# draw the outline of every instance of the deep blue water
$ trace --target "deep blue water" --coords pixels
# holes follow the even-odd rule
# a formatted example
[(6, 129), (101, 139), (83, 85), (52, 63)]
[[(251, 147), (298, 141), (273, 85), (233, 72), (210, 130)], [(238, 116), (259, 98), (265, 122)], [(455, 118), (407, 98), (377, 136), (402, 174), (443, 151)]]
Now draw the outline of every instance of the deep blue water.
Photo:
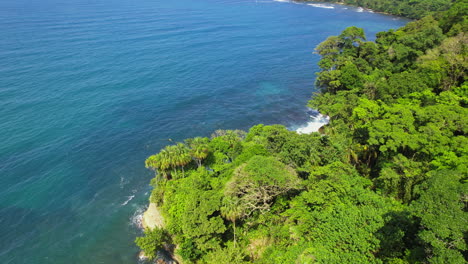
[(307, 122), (306, 103), (314, 89), (313, 84), (319, 56), (312, 54), (315, 46), (329, 35), (336, 35), (347, 26), (354, 25), (364, 28), (371, 40), (376, 32), (405, 25), (406, 20), (339, 6), (332, 10), (297, 4), (249, 0), (181, 0), (175, 1), (151, 0), (1, 0), (0, 6), (0, 263), (136, 263), (137, 249), (132, 242), (140, 232), (132, 222), (132, 218), (146, 205), (152, 173), (144, 169), (144, 159), (170, 142), (199, 135), (207, 136), (216, 129), (245, 129), (257, 123), (280, 123), (292, 128)]

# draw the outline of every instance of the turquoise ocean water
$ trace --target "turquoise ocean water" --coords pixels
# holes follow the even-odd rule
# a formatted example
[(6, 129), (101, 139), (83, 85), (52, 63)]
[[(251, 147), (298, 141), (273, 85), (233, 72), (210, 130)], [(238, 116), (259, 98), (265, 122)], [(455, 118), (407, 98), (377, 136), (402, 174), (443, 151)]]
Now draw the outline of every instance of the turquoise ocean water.
[(199, 135), (207, 136), (216, 129), (245, 129), (257, 123), (278, 123), (293, 128), (308, 122), (305, 104), (314, 90), (313, 83), (319, 57), (311, 53), (318, 43), (351, 25), (363, 27), (372, 40), (376, 32), (405, 25), (406, 20), (345, 7), (325, 8), (283, 2), (246, 0), (181, 0), (177, 1), (147, 0), (1, 0), (0, 8), (0, 263), (136, 263), (137, 249), (132, 242), (140, 232), (133, 223), (135, 216), (144, 209), (150, 190), (148, 183), (153, 174), (144, 168), (144, 159), (170, 142)]

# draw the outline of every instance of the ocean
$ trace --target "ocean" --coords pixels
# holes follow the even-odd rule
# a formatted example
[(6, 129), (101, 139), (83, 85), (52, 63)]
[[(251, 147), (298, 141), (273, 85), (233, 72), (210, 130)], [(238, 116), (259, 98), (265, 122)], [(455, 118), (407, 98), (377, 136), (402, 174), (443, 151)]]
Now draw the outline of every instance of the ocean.
[(143, 167), (145, 158), (159, 151), (164, 145), (195, 136), (208, 136), (216, 129), (247, 129), (254, 124), (282, 124), (291, 129), (306, 129), (314, 124), (305, 105), (315, 91), (314, 82), (319, 56), (313, 53), (314, 47), (329, 36), (338, 34), (345, 28), (352, 25), (364, 28), (369, 39), (374, 39), (377, 32), (403, 26), (408, 20), (346, 6), (297, 4), (285, 1), (251, 0), (185, 0), (173, 1), (151, 0), (1, 0), (0, 8), (0, 263), (110, 263), (136, 263), (138, 250), (134, 243), (134, 238), (142, 233), (134, 223), (147, 204), (153, 173)]

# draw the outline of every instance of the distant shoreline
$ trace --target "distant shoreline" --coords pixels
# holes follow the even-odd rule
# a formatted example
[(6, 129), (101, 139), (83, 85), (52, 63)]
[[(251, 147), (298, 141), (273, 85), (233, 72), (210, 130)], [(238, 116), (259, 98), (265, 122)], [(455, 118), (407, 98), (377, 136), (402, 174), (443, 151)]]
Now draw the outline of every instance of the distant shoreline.
[(306, 4), (309, 3), (314, 3), (333, 4), (337, 4), (337, 5), (353, 7), (357, 8), (361, 8), (366, 11), (371, 11), (372, 13), (376, 13), (380, 14), (389, 15), (401, 18), (409, 19), (410, 20), (414, 20), (411, 18), (407, 17), (390, 13), (382, 11), (378, 11), (373, 9), (357, 5), (353, 5), (342, 2), (325, 1), (307, 0), (290, 0), (293, 2)]

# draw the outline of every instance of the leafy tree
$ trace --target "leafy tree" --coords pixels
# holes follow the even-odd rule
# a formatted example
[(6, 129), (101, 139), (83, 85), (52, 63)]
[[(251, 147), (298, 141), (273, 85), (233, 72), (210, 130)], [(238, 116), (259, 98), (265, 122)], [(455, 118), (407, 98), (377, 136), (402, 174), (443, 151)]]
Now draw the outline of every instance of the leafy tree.
[(420, 57), (419, 62), (422, 69), (426, 72), (435, 76), (436, 86), (440, 85), (442, 90), (449, 90), (457, 86), (466, 78), (466, 74), (468, 67), (468, 60), (466, 59), (468, 55), (468, 35), (463, 32), (454, 37), (445, 39), (439, 47), (427, 51), (426, 55)]
[(243, 249), (238, 247), (237, 248), (228, 246), (229, 247), (224, 248), (220, 248), (213, 251), (207, 254), (203, 259), (204, 263), (230, 264), (252, 263), (249, 261), (245, 261), (246, 257), (246, 255)]
[(253, 156), (247, 163), (240, 166), (235, 170), (233, 177), (226, 185), (224, 192), (227, 197), (238, 197), (240, 206), (242, 209), (242, 216), (247, 216), (256, 211), (264, 212), (269, 210), (271, 203), (276, 196), (283, 194), (300, 187), (300, 180), (293, 169), (280, 162), (273, 157)]
[(311, 174), (306, 190), (294, 198), (291, 204), (291, 208), (286, 212), (294, 229), (308, 244), (307, 254), (311, 256), (318, 263), (367, 263), (378, 262), (375, 257), (374, 252), (378, 251), (380, 242), (375, 233), (384, 226), (383, 215), (391, 210), (391, 203), (386, 199), (374, 193), (368, 187), (371, 182), (359, 176), (351, 166), (337, 162), (323, 167)]
[(344, 44), (345, 47), (350, 48), (357, 45), (362, 44), (366, 39), (366, 37), (362, 28), (354, 27), (356, 26), (352, 26), (347, 28), (341, 33), (339, 37), (343, 40)]
[(207, 138), (197, 137), (195, 138), (186, 140), (187, 143), (190, 148), (190, 153), (192, 157), (196, 160), (198, 167), (201, 167), (202, 163), (203, 160), (207, 158), (209, 151), (209, 139)]
[(157, 227), (153, 229), (145, 229), (145, 236), (136, 238), (135, 242), (149, 259), (153, 259), (157, 256), (157, 251), (163, 248), (166, 243), (171, 243), (171, 239), (165, 230)]
[(203, 252), (199, 249), (196, 246), (192, 239), (185, 239), (180, 245), (180, 247), (177, 252), (184, 260), (193, 261), (199, 258), (203, 255)]
[(468, 188), (468, 183), (460, 183), (460, 174), (450, 171), (442, 171), (435, 174), (425, 183), (421, 187), (421, 197), (410, 205), (414, 215), (420, 219), (421, 230), (418, 235), (427, 251), (427, 260), (431, 263), (466, 263), (463, 254), (467, 249), (466, 236), (468, 224), (468, 214), (466, 211)]
[(341, 74), (339, 78), (340, 83), (343, 88), (341, 89), (348, 89), (350, 90), (362, 88), (363, 84), (362, 79), (362, 75), (354, 64), (350, 62), (347, 62), (341, 69)]
[(219, 213), (221, 206), (222, 197), (220, 192), (212, 189), (209, 173), (205, 169), (200, 169), (191, 173), (188, 177), (168, 182), (166, 187), (162, 209), (167, 220), (167, 230), (174, 235), (174, 240), (178, 243), (187, 245), (187, 256), (198, 255), (204, 254), (208, 251), (217, 247), (220, 242), (220, 235), (224, 233), (226, 229), (224, 222)]
[(228, 156), (230, 161), (233, 161), (236, 156), (242, 151), (242, 146), (241, 141), (245, 138), (246, 132), (239, 130), (218, 130), (213, 133), (212, 138), (210, 145), (213, 150), (220, 152)]

